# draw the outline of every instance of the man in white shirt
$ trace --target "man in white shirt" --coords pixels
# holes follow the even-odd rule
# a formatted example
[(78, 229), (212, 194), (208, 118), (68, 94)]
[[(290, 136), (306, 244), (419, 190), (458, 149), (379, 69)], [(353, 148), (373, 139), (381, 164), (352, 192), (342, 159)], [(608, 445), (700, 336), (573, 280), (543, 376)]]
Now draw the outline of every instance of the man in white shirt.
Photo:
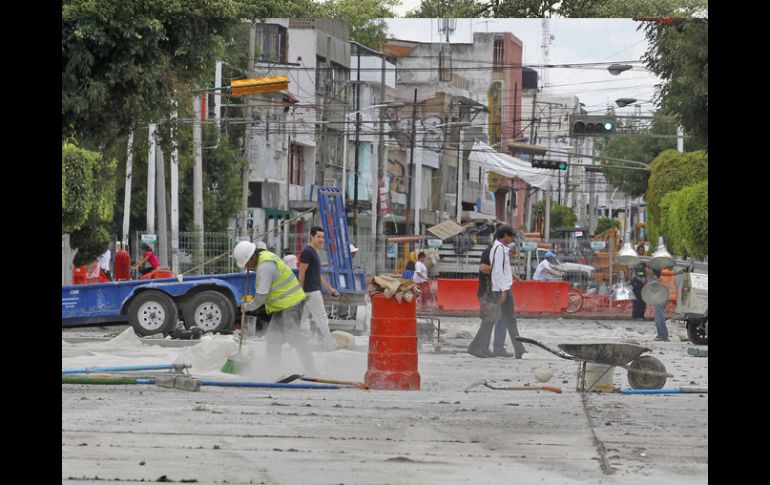
[(550, 251), (545, 253), (544, 258), (538, 265), (533, 276), (533, 281), (554, 281), (561, 280), (563, 273), (558, 267), (558, 263), (554, 253)]
[(420, 286), (421, 294), (421, 303), (425, 305), (426, 296), (428, 289), (428, 270), (424, 262), (426, 258), (426, 254), (422, 251), (418, 255), (418, 260), (415, 265), (414, 273), (412, 278), (414, 282)]
[[(495, 235), (496, 240), (492, 247), (490, 258), (492, 269), (491, 275), (492, 285), (492, 292), (497, 298), (498, 303), (502, 306), (501, 311), (503, 320), (506, 324), (513, 345), (515, 358), (520, 360), (525, 352), (523, 345), (515, 338), (519, 336), (517, 326), (512, 288), (514, 278), (519, 281), (518, 276), (514, 276), (511, 266), (508, 246), (514, 239), (514, 229), (509, 225), (503, 225), (497, 231)], [(510, 355), (503, 349), (494, 350), (493, 355), (506, 356)]]

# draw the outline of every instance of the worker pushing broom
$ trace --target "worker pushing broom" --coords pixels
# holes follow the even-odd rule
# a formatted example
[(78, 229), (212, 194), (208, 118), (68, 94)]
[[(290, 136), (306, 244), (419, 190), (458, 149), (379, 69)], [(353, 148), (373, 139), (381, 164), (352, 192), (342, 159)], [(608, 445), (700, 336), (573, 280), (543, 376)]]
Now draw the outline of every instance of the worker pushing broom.
[(242, 313), (253, 311), (264, 305), (267, 313), (272, 317), (266, 333), (266, 357), (268, 366), (280, 366), (282, 345), (285, 341), (294, 347), (303, 366), (305, 374), (313, 376), (318, 375), (314, 360), (306, 342), (299, 328), (303, 302), (305, 298), (305, 294), (298, 280), (292, 271), (281, 258), (269, 251), (262, 245), (258, 246), (250, 241), (241, 241), (234, 247), (233, 256), (239, 268), (256, 271), (256, 293), (253, 299), (242, 303)]

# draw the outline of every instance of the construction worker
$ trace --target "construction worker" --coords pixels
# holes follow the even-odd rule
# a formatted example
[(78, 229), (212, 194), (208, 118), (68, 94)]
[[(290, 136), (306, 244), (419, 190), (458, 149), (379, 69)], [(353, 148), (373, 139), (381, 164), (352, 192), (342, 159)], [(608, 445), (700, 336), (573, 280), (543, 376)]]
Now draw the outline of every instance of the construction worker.
[(533, 280), (538, 281), (559, 281), (562, 279), (563, 273), (559, 268), (557, 260), (554, 253), (548, 250), (544, 255), (544, 259), (538, 265), (533, 276)]
[(256, 269), (256, 289), (254, 298), (250, 301), (243, 303), (245, 312), (253, 311), (264, 305), (267, 314), (272, 317), (266, 333), (267, 348), (266, 353), (268, 365), (280, 366), (282, 344), (286, 341), (295, 348), (306, 374), (318, 375), (312, 355), (299, 329), (300, 317), (305, 294), (298, 280), (290, 268), (276, 255), (264, 248), (264, 244), (259, 245), (246, 241), (241, 241), (234, 247), (233, 256), (239, 268)]

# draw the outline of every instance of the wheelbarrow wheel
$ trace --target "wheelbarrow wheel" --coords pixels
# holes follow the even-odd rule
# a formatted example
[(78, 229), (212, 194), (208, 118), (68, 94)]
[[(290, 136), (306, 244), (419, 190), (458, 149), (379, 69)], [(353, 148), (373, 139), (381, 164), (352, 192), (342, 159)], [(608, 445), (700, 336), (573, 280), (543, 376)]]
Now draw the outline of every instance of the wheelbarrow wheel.
[[(628, 382), (633, 389), (661, 389), (665, 384), (667, 376), (658, 376), (640, 373), (628, 369)], [(666, 369), (662, 362), (656, 358), (651, 356), (641, 356), (632, 362), (629, 367), (634, 370), (651, 371), (665, 373)]]

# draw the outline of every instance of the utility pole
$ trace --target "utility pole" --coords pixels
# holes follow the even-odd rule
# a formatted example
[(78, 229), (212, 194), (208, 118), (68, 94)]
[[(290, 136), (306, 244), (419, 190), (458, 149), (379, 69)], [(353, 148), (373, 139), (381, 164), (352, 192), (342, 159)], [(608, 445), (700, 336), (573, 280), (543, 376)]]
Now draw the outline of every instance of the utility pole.
[(411, 198), (413, 191), (414, 165), (414, 157), (416, 121), (417, 97), (417, 88), (414, 89), (414, 101), (412, 107), (412, 121), (411, 146), (411, 150), (409, 167), (408, 188), (406, 200), (407, 205), (406, 210), (406, 214), (407, 226), (409, 221), (409, 215), (411, 211)]
[(461, 225), (462, 211), (462, 188), (464, 171), (463, 170), (463, 162), (462, 158), (463, 154), (463, 131), (460, 127), (459, 131), (458, 144), (458, 167), (457, 178), (458, 176), (457, 185), (457, 200), (456, 209), (457, 207), (456, 222)]
[(544, 232), (544, 238), (545, 242), (549, 242), (550, 238), (550, 212), (551, 196), (549, 192), (545, 192), (545, 209)]
[[(377, 203), (373, 204), (373, 213), (377, 217), (375, 238), (373, 241), (375, 253), (375, 274), (378, 268), (384, 267), (384, 262), (382, 259), (385, 253), (384, 248), (380, 248), (378, 239), (384, 234), (384, 216), (380, 217), (379, 209), (380, 191), (380, 181), (384, 181), (385, 177), (386, 162), (384, 154), (384, 110), (380, 108), (380, 122), (379, 131), (377, 176), (373, 178), (373, 188), (375, 195), (373, 199)], [(381, 75), (380, 98), (381, 103), (385, 103), (386, 88), (385, 84), (386, 78), (386, 65), (385, 56), (383, 52), (381, 60)], [(380, 46), (380, 52), (382, 52), (382, 46)]]
[[(241, 225), (239, 233), (241, 237), (247, 237), (248, 217), (248, 202), (250, 170), (252, 159), (252, 135), (253, 109), (249, 95), (244, 99), (247, 104), (246, 113), (247, 120), (245, 134), (245, 158), (246, 162), (243, 168), (242, 179)], [(254, 66), (256, 35), (256, 27), (253, 21), (250, 26), (249, 49), (249, 59), (248, 72), (250, 77), (254, 77)]]
[(146, 225), (148, 233), (155, 234), (155, 175), (156, 137), (157, 125), (153, 123), (149, 123), (149, 140), (148, 163), (147, 186), (146, 221)]
[(125, 180), (124, 203), (123, 221), (122, 232), (122, 240), (123, 248), (125, 248), (129, 240), (130, 207), (131, 197), (132, 173), (132, 161), (133, 129), (130, 129), (128, 137), (127, 149), (126, 170)]
[(158, 256), (162, 266), (167, 267), (169, 262), (168, 255), (168, 241), (167, 224), (166, 201), (165, 172), (165, 162), (162, 148), (158, 147), (156, 151), (156, 195), (158, 206), (157, 216), (158, 222)]
[(193, 139), (194, 161), (194, 220), (195, 242), (194, 261), (196, 266), (202, 264), (204, 252), (203, 241), (204, 222), (203, 217), (203, 199), (202, 176), (202, 151), (201, 128), (201, 110), (200, 95), (193, 96)]
[(361, 60), (360, 51), (360, 45), (356, 45), (357, 57), (357, 71), (356, 94), (356, 124), (355, 147), (354, 178), (353, 226), (353, 236), (357, 237), (358, 204), (358, 186), (359, 164), (359, 145), (360, 123), (361, 109), (360, 102), (360, 64)]
[(176, 121), (178, 112), (174, 111), (171, 116), (171, 145), (172, 143), (170, 174), (171, 180), (171, 266), (172, 270), (178, 273), (180, 269), (179, 266), (179, 218), (178, 195), (179, 190), (178, 167), (178, 149), (176, 141), (177, 137)]

